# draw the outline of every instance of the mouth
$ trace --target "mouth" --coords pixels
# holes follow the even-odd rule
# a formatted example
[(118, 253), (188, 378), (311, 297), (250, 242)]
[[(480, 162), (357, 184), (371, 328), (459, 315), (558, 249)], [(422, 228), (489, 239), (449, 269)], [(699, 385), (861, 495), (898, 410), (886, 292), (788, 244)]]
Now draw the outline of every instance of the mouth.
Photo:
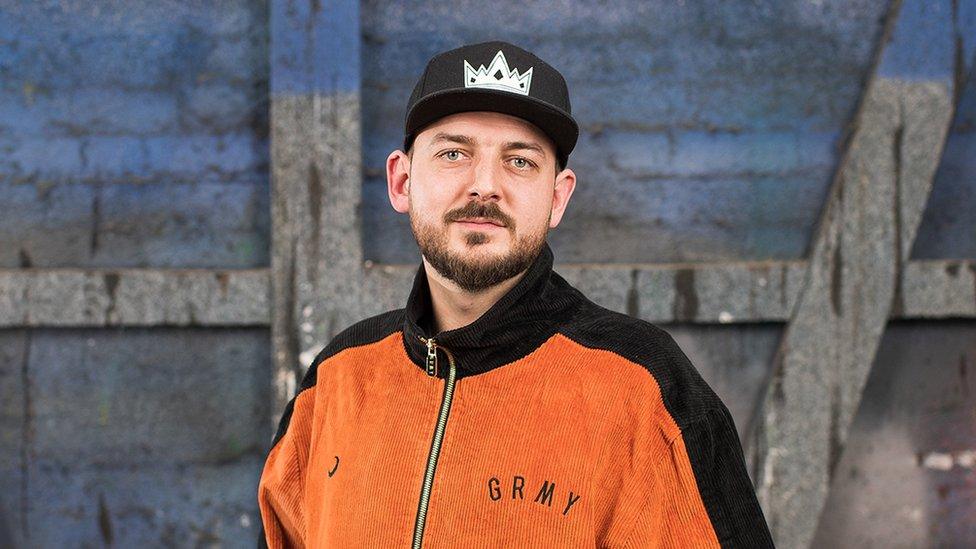
[(455, 221), (463, 226), (474, 228), (490, 228), (495, 227), (500, 228), (504, 227), (501, 223), (495, 220), (483, 218), (467, 218)]

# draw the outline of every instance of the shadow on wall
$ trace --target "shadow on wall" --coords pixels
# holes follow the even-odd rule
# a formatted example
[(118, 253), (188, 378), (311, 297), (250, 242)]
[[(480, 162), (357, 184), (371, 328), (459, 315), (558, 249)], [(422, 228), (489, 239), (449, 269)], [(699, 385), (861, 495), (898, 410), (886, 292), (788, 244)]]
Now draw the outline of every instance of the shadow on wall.
[(838, 464), (813, 547), (973, 547), (976, 542), (976, 524), (971, 520), (976, 512), (976, 485), (972, 482), (976, 451), (976, 424), (972, 420), (976, 411), (976, 388), (971, 371), (976, 351), (976, 324), (968, 320), (933, 323), (922, 321), (898, 321), (890, 323), (880, 345), (858, 411), (850, 429), (847, 446)]

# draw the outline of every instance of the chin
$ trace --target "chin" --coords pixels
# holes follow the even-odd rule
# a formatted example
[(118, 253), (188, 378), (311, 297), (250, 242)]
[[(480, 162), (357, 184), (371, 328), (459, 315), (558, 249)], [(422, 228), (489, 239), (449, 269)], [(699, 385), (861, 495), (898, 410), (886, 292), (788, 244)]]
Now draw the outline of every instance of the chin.
[(486, 235), (486, 239), (482, 242), (476, 243), (468, 243), (471, 236), (468, 232), (462, 232), (454, 238), (460, 248), (468, 250), (472, 250), (481, 248), (486, 249), (507, 249), (511, 244), (507, 236), (500, 234)]
[(456, 253), (467, 256), (477, 256), (485, 254), (498, 255), (508, 251), (507, 245), (494, 241), (477, 244), (469, 244), (462, 239), (455, 244), (454, 249)]

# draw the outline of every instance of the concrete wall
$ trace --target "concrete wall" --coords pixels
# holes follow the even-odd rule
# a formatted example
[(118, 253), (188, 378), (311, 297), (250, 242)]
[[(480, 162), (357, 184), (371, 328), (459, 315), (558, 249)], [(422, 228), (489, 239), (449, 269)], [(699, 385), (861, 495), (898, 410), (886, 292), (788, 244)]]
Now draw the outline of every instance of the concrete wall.
[[(268, 43), (267, 5), (259, 0), (213, 2), (0, 2), (0, 267), (265, 267), (269, 262)], [(270, 392), (270, 349), (267, 329), (159, 329), (0, 331), (0, 506), (11, 535), (26, 547), (252, 546), (257, 530), (256, 485), (266, 451)]]
[(824, 2), (819, 8), (807, 2), (622, 2), (609, 7), (591, 2), (569, 2), (527, 12), (519, 5), (466, 1), (446, 7), (431, 1), (420, 8), (388, 2), (365, 2), (363, 9), (364, 44), (363, 69), (366, 253), (379, 262), (410, 262), (416, 253), (405, 218), (390, 210), (382, 176), (386, 154), (401, 141), (404, 104), (428, 56), (465, 42), (501, 38), (529, 48), (561, 70), (568, 80), (575, 114), (582, 127), (580, 142), (569, 163), (580, 179), (563, 224), (552, 232), (551, 240), (559, 260), (578, 262), (651, 262), (802, 257), (836, 163), (838, 134), (853, 113), (886, 8), (883, 2)]
[[(530, 10), (515, 2), (363, 2), (364, 252), (380, 263), (414, 263), (419, 259), (406, 219), (389, 207), (382, 172), (386, 153), (399, 146), (405, 101), (428, 56), (465, 42), (501, 37), (534, 50), (565, 73), (583, 134), (570, 163), (581, 179), (569, 212), (550, 237), (558, 262), (655, 262), (802, 258), (838, 159), (841, 136), (857, 105), (888, 3), (872, 1), (699, 2), (545, 3)], [(0, 267), (254, 267), (269, 265), (268, 142), (268, 6), (262, 1), (180, 2), (0, 2)], [(11, 533), (37, 547), (176, 545), (252, 546), (258, 518), (254, 492), (267, 441), (270, 359), (267, 329), (0, 330), (0, 507)], [(817, 538), (818, 547), (976, 545), (972, 450), (976, 450), (972, 374), (976, 324), (898, 322), (886, 333)], [(976, 90), (976, 84), (965, 89), (912, 258), (976, 257)], [(730, 406), (741, 431), (753, 410), (782, 329), (777, 323), (666, 327)]]
[(256, 493), (258, 476), (268, 440), (264, 428), (269, 407), (268, 386), (270, 355), (266, 330), (185, 330), (149, 329), (0, 331), (0, 441), (0, 491), (9, 524), (29, 547), (148, 546), (198, 546), (221, 542), (235, 546), (256, 535)]
[(0, 212), (0, 267), (57, 267), (66, 266), (247, 267), (267, 264), (269, 213), (267, 131), (268, 42), (266, 4), (234, 0), (221, 2), (3, 2), (0, 14)]

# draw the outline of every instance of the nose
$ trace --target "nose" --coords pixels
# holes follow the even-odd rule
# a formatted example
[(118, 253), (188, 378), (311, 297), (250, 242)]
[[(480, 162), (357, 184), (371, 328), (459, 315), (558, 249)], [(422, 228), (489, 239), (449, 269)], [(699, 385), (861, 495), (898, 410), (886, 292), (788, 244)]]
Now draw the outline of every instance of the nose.
[(470, 199), (479, 199), (483, 201), (490, 200), (500, 200), (500, 189), (498, 184), (499, 176), (496, 172), (495, 162), (491, 162), (486, 159), (480, 159), (473, 164), (473, 174), (468, 193)]

